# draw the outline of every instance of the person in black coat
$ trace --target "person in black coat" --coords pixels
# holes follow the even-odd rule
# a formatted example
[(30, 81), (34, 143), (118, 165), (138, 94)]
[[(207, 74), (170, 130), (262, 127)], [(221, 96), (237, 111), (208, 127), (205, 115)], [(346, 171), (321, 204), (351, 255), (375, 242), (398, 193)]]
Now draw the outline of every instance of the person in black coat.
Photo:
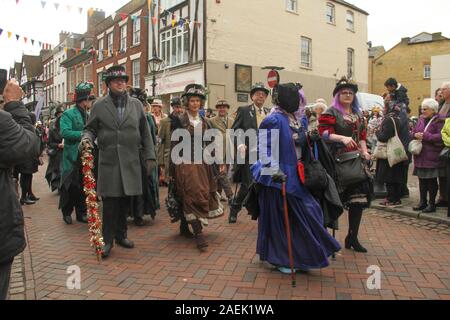
[[(250, 167), (257, 159), (257, 141), (253, 142), (247, 138), (235, 134), (237, 141), (237, 158), (241, 157), (241, 160), (245, 158), (245, 162), (241, 165), (238, 161), (234, 168), (234, 173), (233, 182), (240, 183), (240, 187), (231, 204), (231, 208), (229, 218), (229, 223), (236, 223), (238, 214), (242, 207), (243, 202), (248, 192), (253, 179), (250, 171)], [(245, 132), (252, 129), (256, 138), (259, 126), (269, 112), (263, 106), (269, 94), (269, 90), (261, 83), (257, 83), (253, 87), (250, 94), (253, 104), (249, 106), (241, 107), (237, 110), (235, 121), (232, 126), (232, 130), (237, 130), (241, 129)]]
[(59, 131), (59, 126), (60, 118), (64, 111), (63, 107), (58, 107), (55, 112), (56, 119), (52, 121), (50, 125), (48, 145), (48, 152), (49, 160), (47, 169), (45, 177), (50, 187), (52, 192), (60, 189), (61, 170), (60, 170), (62, 155), (63, 147), (64, 149), (63, 139)]
[[(24, 231), (24, 222), (23, 213), (17, 197), (12, 177), (12, 168), (19, 163), (29, 158), (36, 157), (39, 153), (39, 141), (33, 130), (29, 127), (20, 125), (14, 121), (11, 114), (2, 110), (0, 106), (0, 216), (0, 300), (6, 299), (8, 290), (12, 264), (15, 256), (21, 253), (26, 246)], [(5, 89), (5, 100), (12, 99), (20, 99), (13, 94), (9, 97), (7, 91), (14, 89), (17, 93), (20, 87), (12, 83), (7, 85)]]
[(385, 84), (384, 84), (389, 93), (391, 97), (391, 100), (395, 102), (400, 104), (402, 103), (406, 105), (408, 108), (409, 104), (409, 98), (407, 94), (408, 90), (404, 86), (397, 82), (398, 81), (394, 78), (390, 78), (386, 80)]
[[(407, 181), (408, 166), (410, 162), (406, 161), (402, 162), (391, 167), (389, 164), (387, 159), (378, 159), (376, 171), (376, 179), (379, 183), (386, 184), (387, 192), (387, 198), (381, 202), (381, 205), (388, 207), (394, 207), (401, 206), (401, 200), (403, 188)], [(379, 142), (387, 143), (391, 138), (395, 136), (395, 132), (394, 121), (398, 135), (407, 151), (407, 146), (406, 144), (409, 138), (408, 127), (401, 115), (402, 111), (402, 105), (392, 102), (387, 102), (385, 109), (385, 116), (380, 129), (376, 134), (377, 138)]]

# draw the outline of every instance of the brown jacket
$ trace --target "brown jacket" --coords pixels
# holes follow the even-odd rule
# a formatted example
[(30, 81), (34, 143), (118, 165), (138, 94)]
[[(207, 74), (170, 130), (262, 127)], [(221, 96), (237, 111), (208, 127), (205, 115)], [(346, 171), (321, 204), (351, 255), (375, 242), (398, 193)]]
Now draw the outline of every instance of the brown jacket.
[(209, 119), (209, 123), (212, 128), (217, 129), (222, 133), (223, 141), (223, 160), (225, 164), (226, 162), (226, 153), (229, 137), (227, 134), (226, 130), (231, 128), (232, 124), (233, 126), (233, 121), (229, 115), (227, 118), (227, 120), (225, 124), (221, 117), (217, 115), (218, 116), (212, 117), (214, 118)]

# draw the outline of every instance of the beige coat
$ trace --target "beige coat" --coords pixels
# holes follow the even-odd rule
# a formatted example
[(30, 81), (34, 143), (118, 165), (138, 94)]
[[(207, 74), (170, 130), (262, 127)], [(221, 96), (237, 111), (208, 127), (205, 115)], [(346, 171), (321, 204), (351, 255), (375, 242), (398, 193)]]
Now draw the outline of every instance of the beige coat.
[(227, 123), (225, 124), (220, 117), (221, 116), (216, 116), (210, 119), (209, 118), (209, 123), (212, 128), (217, 129), (222, 133), (223, 143), (223, 155), (222, 153), (224, 163), (226, 163), (226, 153), (228, 142), (228, 136), (226, 130), (231, 128), (233, 121), (229, 115), (227, 118)]

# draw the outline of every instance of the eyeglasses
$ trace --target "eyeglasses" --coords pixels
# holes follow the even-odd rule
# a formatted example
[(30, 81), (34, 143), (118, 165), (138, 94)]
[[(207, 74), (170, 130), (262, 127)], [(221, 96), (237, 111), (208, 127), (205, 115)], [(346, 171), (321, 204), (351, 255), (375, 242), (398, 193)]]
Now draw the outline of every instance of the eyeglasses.
[(344, 91), (340, 93), (340, 95), (351, 96), (355, 95), (354, 94), (353, 92), (349, 91)]

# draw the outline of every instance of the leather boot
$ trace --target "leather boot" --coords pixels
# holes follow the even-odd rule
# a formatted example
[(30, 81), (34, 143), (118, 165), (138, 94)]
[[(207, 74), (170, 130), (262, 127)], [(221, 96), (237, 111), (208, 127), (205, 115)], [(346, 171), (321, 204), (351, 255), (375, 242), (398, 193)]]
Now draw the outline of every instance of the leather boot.
[(353, 248), (354, 251), (359, 252), (366, 253), (367, 249), (362, 246), (359, 242), (358, 237), (359, 228), (362, 216), (362, 208), (358, 207), (350, 207), (349, 212), (349, 231), (347, 236), (345, 239), (345, 249), (349, 249)]
[(31, 200), (36, 202), (40, 200), (41, 199), (37, 197), (32, 193), (30, 193), (28, 198)]
[(194, 238), (194, 234), (190, 231), (187, 221), (183, 218), (180, 223), (180, 235), (190, 239)]
[(237, 216), (241, 208), (234, 204), (232, 204), (230, 208), (229, 220), (228, 218), (228, 220), (230, 224), (233, 224), (237, 222)]
[(206, 247), (208, 247), (208, 245), (206, 241), (202, 232), (202, 227), (201, 222), (197, 220), (191, 223), (192, 227), (193, 227), (195, 240), (196, 240), (197, 248), (202, 252), (206, 251)]

